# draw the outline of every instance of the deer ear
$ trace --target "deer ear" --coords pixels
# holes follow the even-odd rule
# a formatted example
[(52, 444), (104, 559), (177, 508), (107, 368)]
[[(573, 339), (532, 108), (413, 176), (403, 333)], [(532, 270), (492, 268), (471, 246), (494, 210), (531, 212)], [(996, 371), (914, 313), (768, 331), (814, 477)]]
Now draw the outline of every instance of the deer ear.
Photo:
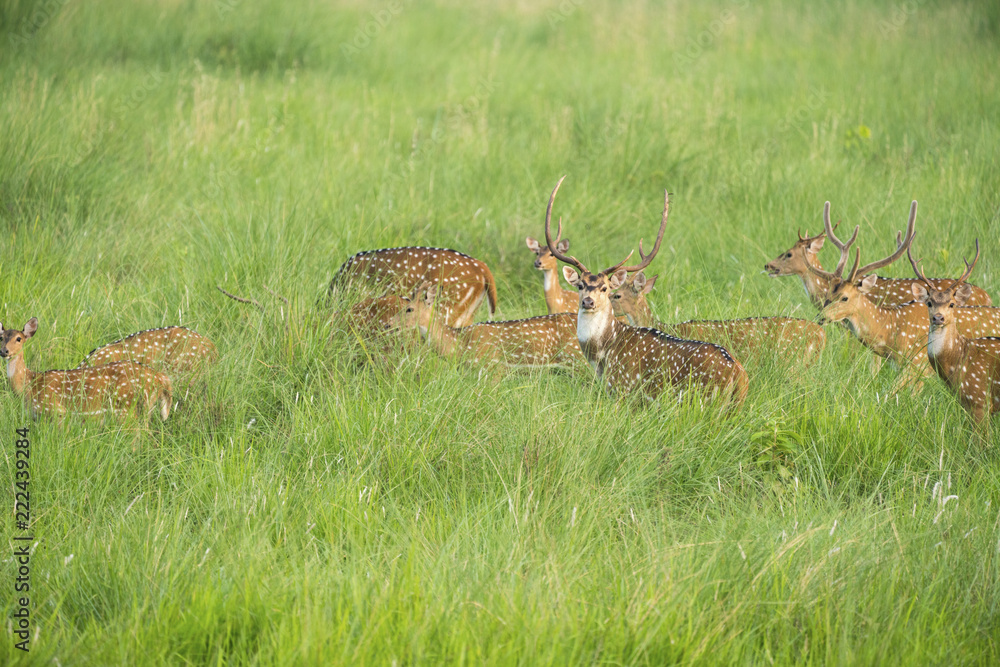
[(437, 291), (437, 287), (434, 285), (430, 285), (425, 289), (424, 294), (424, 301), (427, 305), (431, 305), (436, 297)]
[(619, 269), (609, 277), (609, 284), (612, 290), (617, 290), (624, 284), (627, 278), (627, 271), (624, 269)]
[(825, 240), (825, 236), (821, 236), (817, 238), (812, 240), (807, 247), (807, 252), (815, 254), (819, 252), (822, 248), (824, 244)]
[(871, 291), (874, 287), (877, 281), (877, 277), (874, 273), (863, 278), (858, 285), (858, 290), (863, 293), (867, 293)]
[(972, 295), (973, 289), (969, 284), (963, 283), (956, 289), (954, 297), (956, 302), (959, 306), (964, 306)]
[(928, 297), (928, 292), (925, 286), (919, 282), (915, 282), (911, 284), (911, 291), (916, 300), (925, 301)]
[(564, 239), (559, 241), (556, 246), (556, 250), (564, 255), (568, 251), (569, 247), (569, 240)]
[(23, 332), (26, 338), (30, 338), (37, 331), (38, 321), (36, 317), (33, 317), (24, 325)]
[(535, 239), (530, 236), (526, 238), (526, 244), (528, 248), (532, 251), (537, 253), (539, 248), (539, 242)]
[(580, 279), (579, 275), (572, 267), (568, 266), (564, 266), (562, 270), (565, 280), (570, 284), (576, 287)]
[(643, 288), (643, 293), (648, 294), (651, 292), (654, 286), (655, 282), (659, 275), (654, 275), (646, 280), (646, 284), (644, 290)]
[(644, 273), (640, 271), (632, 279), (632, 287), (635, 292), (640, 293), (642, 292), (645, 286), (647, 281)]

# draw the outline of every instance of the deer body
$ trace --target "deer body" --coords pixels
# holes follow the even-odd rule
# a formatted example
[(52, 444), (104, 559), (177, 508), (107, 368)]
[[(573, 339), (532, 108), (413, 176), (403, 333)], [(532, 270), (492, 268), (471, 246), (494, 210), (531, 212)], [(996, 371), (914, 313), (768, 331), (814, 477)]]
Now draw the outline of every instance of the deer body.
[(1000, 337), (967, 337), (959, 325), (959, 314), (964, 310), (979, 310), (960, 308), (970, 297), (973, 291), (966, 281), (979, 258), (979, 245), (977, 239), (975, 256), (971, 264), (966, 261), (966, 270), (960, 278), (944, 289), (938, 289), (936, 285), (924, 278), (916, 261), (908, 255), (918, 279), (912, 287), (912, 294), (925, 309), (929, 320), (927, 358), (934, 371), (958, 397), (960, 402), (970, 413), (978, 424), (995, 412), (1000, 411)]
[[(537, 256), (533, 266), (543, 273), (543, 286), (547, 310), (549, 314), (562, 313), (575, 313), (578, 305), (578, 294), (574, 291), (564, 289), (559, 283), (557, 270), (558, 262), (546, 246), (540, 245), (538, 241), (528, 236), (526, 240), (527, 247)], [(562, 239), (559, 244), (559, 250), (564, 253), (568, 250), (569, 244), (568, 240)]]
[(611, 296), (614, 315), (626, 317), (630, 325), (644, 327), (655, 327), (664, 332), (685, 339), (701, 340), (723, 345), (740, 359), (746, 360), (763, 348), (783, 353), (802, 353), (804, 363), (808, 364), (815, 360), (825, 347), (826, 337), (823, 328), (811, 321), (786, 317), (759, 317), (730, 320), (694, 320), (673, 324), (660, 323), (654, 318), (646, 296), (651, 290), (657, 276), (647, 278), (639, 271)]
[(172, 326), (141, 331), (93, 350), (84, 359), (77, 368), (82, 368), (128, 360), (144, 364), (150, 367), (179, 372), (194, 372), (218, 359), (218, 354), (215, 346), (208, 338), (184, 327)]
[(109, 412), (120, 419), (136, 408), (140, 416), (145, 416), (158, 406), (162, 420), (168, 419), (171, 403), (171, 383), (166, 376), (144, 365), (131, 361), (120, 361), (100, 366), (67, 370), (53, 370), (36, 373), (27, 368), (23, 355), (23, 343), (32, 336), (37, 328), (37, 319), (31, 318), (22, 331), (4, 329), (0, 357), (7, 358), (7, 375), (15, 392), (22, 395), (33, 419), (42, 414), (96, 416)]
[(464, 326), (471, 323), (475, 313), (484, 299), (488, 300), (490, 317), (495, 314), (497, 297), (494, 277), (485, 263), (455, 250), (423, 247), (401, 247), (359, 252), (345, 261), (331, 282), (328, 293), (332, 294), (341, 286), (359, 286), (365, 291), (380, 294), (407, 294), (423, 282), (440, 286), (439, 301), (440, 315), (448, 326)]
[(567, 366), (580, 365), (583, 360), (576, 338), (576, 314), (564, 313), (509, 321), (483, 322), (462, 328), (451, 327), (437, 320), (433, 311), (435, 299), (435, 286), (419, 288), (408, 301), (407, 307), (394, 318), (394, 325), (400, 328), (416, 328), (441, 356), (467, 356), (480, 362), (504, 364), (510, 366)]

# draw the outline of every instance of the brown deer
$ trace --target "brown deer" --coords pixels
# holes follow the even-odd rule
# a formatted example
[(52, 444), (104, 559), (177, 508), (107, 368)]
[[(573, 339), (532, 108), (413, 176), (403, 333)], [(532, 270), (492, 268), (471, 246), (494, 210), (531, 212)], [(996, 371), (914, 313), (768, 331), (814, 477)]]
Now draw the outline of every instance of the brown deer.
[(958, 316), (973, 291), (966, 282), (979, 258), (980, 250), (977, 238), (975, 256), (971, 264), (965, 259), (966, 268), (961, 277), (944, 289), (937, 288), (934, 283), (926, 279), (908, 249), (908, 257), (919, 282), (913, 283), (912, 292), (922, 306), (926, 306), (929, 322), (927, 341), (927, 357), (930, 365), (951, 390), (958, 395), (960, 403), (969, 411), (976, 422), (981, 423), (994, 412), (1000, 411), (1000, 337), (968, 337), (962, 334)]
[(628, 279), (611, 297), (613, 310), (616, 317), (626, 316), (629, 325), (654, 328), (682, 338), (700, 340), (724, 345), (740, 359), (746, 361), (766, 349), (785, 355), (800, 355), (803, 365), (812, 364), (825, 347), (826, 341), (825, 331), (818, 325), (807, 320), (787, 317), (759, 317), (730, 320), (695, 320), (672, 324), (661, 323), (654, 318), (646, 297), (650, 292), (657, 276), (647, 279), (642, 271)]
[(120, 361), (100, 366), (67, 370), (52, 370), (36, 373), (27, 368), (23, 355), (23, 345), (37, 331), (38, 321), (33, 316), (21, 330), (0, 328), (2, 335), (0, 342), (0, 357), (7, 359), (7, 375), (15, 392), (22, 395), (33, 419), (42, 414), (95, 416), (110, 412), (121, 419), (137, 408), (140, 416), (149, 415), (158, 405), (161, 418), (165, 420), (169, 417), (171, 402), (171, 382), (166, 376), (144, 365), (131, 361)]
[[(829, 281), (818, 259), (818, 254), (827, 236), (825, 232), (815, 236), (803, 236), (799, 230), (798, 240), (791, 248), (764, 266), (765, 270), (770, 277), (789, 276), (794, 275), (799, 277), (811, 302), (820, 310), (823, 306), (829, 287)], [(874, 283), (867, 293), (868, 298), (880, 305), (896, 305), (912, 301), (911, 286), (916, 282), (912, 279), (900, 279), (875, 276)], [(991, 297), (983, 290), (974, 286), (968, 305), (992, 306)], [(930, 279), (942, 290), (954, 282), (948, 279)], [(828, 228), (829, 209), (824, 211), (824, 225)], [(916, 216), (916, 201), (911, 206), (911, 218)], [(822, 273), (817, 273), (811, 269), (818, 269)], [(838, 223), (831, 228), (837, 230)]]
[[(560, 285), (557, 271), (558, 267), (558, 262), (547, 246), (540, 245), (538, 241), (531, 237), (526, 237), (526, 245), (536, 256), (533, 267), (543, 273), (543, 286), (548, 314), (563, 313), (573, 313), (577, 311), (579, 298), (577, 292), (565, 289)], [(559, 242), (559, 252), (567, 253), (569, 246), (569, 241), (564, 239)]]
[[(858, 228), (846, 244), (835, 237), (826, 215), (827, 236), (840, 249), (841, 257), (834, 273), (820, 273), (830, 281), (830, 291), (818, 318), (818, 323), (846, 321), (850, 329), (861, 342), (879, 356), (891, 359), (905, 369), (895, 386), (894, 391), (912, 382), (915, 393), (922, 387), (922, 378), (934, 373), (924, 352), (927, 345), (928, 319), (927, 310), (924, 304), (913, 300), (901, 305), (879, 306), (865, 296), (875, 284), (876, 276), (870, 275), (857, 279), (867, 270), (883, 266), (894, 261), (906, 251), (913, 239), (914, 204), (905, 240), (898, 234), (896, 251), (885, 259), (859, 268), (860, 250), (856, 251), (854, 264), (846, 279), (842, 277), (852, 245), (856, 239)], [(980, 337), (1000, 332), (1000, 309), (989, 307), (960, 307), (955, 318), (959, 330), (968, 337)], [(933, 283), (948, 289), (957, 282), (943, 279)], [(822, 272), (812, 266), (811, 271)], [(911, 285), (920, 284), (916, 279)]]
[(438, 320), (435, 310), (439, 287), (425, 284), (418, 287), (410, 297), (404, 299), (405, 306), (393, 319), (393, 327), (403, 330), (415, 329), (443, 356), (468, 356), (480, 362), (504, 364), (508, 366), (583, 366), (584, 361), (576, 337), (576, 313), (563, 313), (510, 321), (481, 322), (464, 328), (453, 328)]
[(677, 338), (652, 328), (637, 328), (620, 323), (614, 316), (610, 298), (611, 292), (624, 284), (627, 274), (645, 269), (657, 254), (665, 231), (669, 209), (669, 194), (665, 193), (664, 208), (659, 231), (651, 253), (644, 255), (641, 240), (639, 246), (641, 262), (634, 266), (624, 266), (631, 254), (618, 264), (597, 273), (592, 273), (576, 258), (559, 251), (562, 226), (560, 221), (556, 239), (551, 236), (551, 217), (553, 202), (564, 177), (557, 184), (550, 197), (545, 218), (546, 242), (553, 255), (558, 259), (577, 268), (563, 267), (564, 278), (579, 289), (579, 305), (577, 319), (577, 337), (584, 356), (596, 372), (599, 379), (613, 392), (624, 393), (638, 391), (654, 399), (668, 386), (684, 389), (690, 385), (709, 392), (720, 392), (726, 400), (742, 403), (748, 391), (748, 376), (742, 366), (722, 346)]
[(346, 260), (330, 283), (328, 298), (341, 288), (356, 288), (365, 293), (376, 292), (380, 297), (387, 294), (406, 295), (423, 282), (438, 284), (441, 288), (438, 298), (439, 315), (448, 326), (465, 326), (471, 323), (475, 313), (484, 299), (488, 300), (490, 317), (495, 314), (497, 299), (495, 279), (485, 263), (455, 250), (423, 247), (400, 247), (360, 252)]
[(196, 372), (217, 360), (218, 354), (215, 345), (207, 338), (185, 327), (173, 326), (141, 331), (95, 349), (90, 352), (79, 365), (79, 369), (128, 360), (144, 364), (153, 368), (179, 373)]

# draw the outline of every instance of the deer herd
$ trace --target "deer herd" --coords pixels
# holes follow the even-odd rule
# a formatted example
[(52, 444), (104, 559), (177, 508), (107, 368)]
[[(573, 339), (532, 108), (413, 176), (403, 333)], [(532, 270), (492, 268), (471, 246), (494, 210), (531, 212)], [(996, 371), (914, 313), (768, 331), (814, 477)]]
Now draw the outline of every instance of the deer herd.
[[(764, 266), (769, 276), (798, 276), (818, 314), (816, 321), (780, 316), (664, 323), (656, 320), (647, 300), (659, 276), (644, 273), (659, 251), (668, 223), (670, 200), (666, 193), (657, 237), (647, 255), (640, 239), (638, 264), (626, 265), (632, 256), (595, 273), (570, 253), (559, 222), (553, 239), (551, 217), (561, 178), (551, 193), (544, 219), (544, 244), (529, 236), (525, 243), (534, 256), (534, 268), (542, 273), (547, 314), (519, 320), (472, 322), (485, 300), (491, 319), (497, 310), (497, 284), (486, 263), (452, 249), (422, 247), (403, 247), (359, 252), (344, 262), (329, 285), (328, 300), (355, 300), (348, 310), (333, 314), (331, 327), (370, 339), (412, 331), (439, 354), (491, 367), (559, 367), (585, 371), (589, 365), (601, 385), (616, 395), (633, 395), (651, 401), (667, 390), (679, 400), (686, 395), (717, 400), (730, 410), (746, 400), (751, 378), (766, 352), (808, 367), (825, 350), (825, 323), (841, 323), (880, 359), (888, 359), (901, 369), (894, 388), (920, 392), (924, 379), (936, 373), (978, 423), (1000, 409), (1000, 313), (984, 290), (967, 283), (980, 256), (977, 240), (975, 257), (958, 279), (926, 278), (912, 254), (918, 203), (912, 202), (905, 233), (898, 233), (894, 253), (862, 266), (859, 248), (850, 262), (860, 227), (844, 242), (836, 236), (828, 201), (823, 209), (823, 233), (802, 237), (788, 250)], [(171, 410), (173, 379), (192, 379), (219, 356), (208, 338), (180, 326), (145, 330), (91, 351), (76, 369), (32, 372), (24, 362), (23, 345), (39, 328), (33, 317), (20, 329), (1, 328), (0, 357), (6, 358), (8, 379), (32, 415), (148, 415), (156, 411), (165, 421)], [(884, 278), (873, 273), (907, 255), (916, 277), (911, 279)], [(827, 240), (840, 252), (834, 270), (826, 271), (818, 255)], [(559, 262), (562, 277), (574, 290), (566, 290), (559, 281)]]

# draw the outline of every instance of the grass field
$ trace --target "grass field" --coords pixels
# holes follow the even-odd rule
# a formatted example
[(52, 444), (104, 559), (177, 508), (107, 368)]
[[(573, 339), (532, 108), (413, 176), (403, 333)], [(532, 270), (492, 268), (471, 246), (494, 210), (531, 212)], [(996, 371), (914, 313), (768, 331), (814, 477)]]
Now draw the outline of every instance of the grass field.
[[(574, 253), (589, 265), (610, 265), (655, 233), (665, 187), (673, 193), (669, 231), (650, 273), (659, 273), (654, 306), (661, 319), (815, 314), (796, 279), (767, 279), (762, 265), (792, 244), (797, 228), (818, 234), (825, 199), (846, 226), (861, 225), (860, 246), (869, 261), (890, 251), (913, 198), (921, 203), (916, 244), (928, 275), (957, 276), (977, 237), (984, 247), (973, 281), (1000, 298), (1000, 8), (992, 2), (631, 3), (591, 0), (416, 3), (146, 2), (0, 0), (0, 223), (2, 237), (1, 321), (8, 327), (41, 320), (25, 356), (33, 370), (72, 367), (96, 345), (148, 327), (183, 323), (214, 339), (223, 357), (165, 423), (31, 423), (31, 652), (16, 651), (11, 622), (0, 632), (2, 664), (721, 664), (996, 664), (1000, 659), (1000, 432), (979, 433), (941, 382), (886, 400), (897, 372), (888, 365), (874, 375), (869, 353), (842, 328), (831, 327), (821, 362), (804, 372), (773, 358), (755, 367), (745, 407), (729, 417), (667, 399), (643, 409), (608, 396), (586, 376), (541, 371), (490, 377), (426, 351), (360, 370), (356, 345), (328, 338), (316, 303), (340, 262), (358, 250), (397, 245), (452, 246), (487, 262), (497, 277), (502, 318), (544, 314), (541, 282), (523, 238), (540, 235), (549, 190), (566, 173), (557, 206)], [(3, 615), (14, 613), (13, 430), (31, 422), (8, 385), (0, 405), (8, 551), (0, 560)], [(265, 312), (225, 299), (214, 286), (259, 299)], [(882, 273), (910, 277), (905, 260)]]

